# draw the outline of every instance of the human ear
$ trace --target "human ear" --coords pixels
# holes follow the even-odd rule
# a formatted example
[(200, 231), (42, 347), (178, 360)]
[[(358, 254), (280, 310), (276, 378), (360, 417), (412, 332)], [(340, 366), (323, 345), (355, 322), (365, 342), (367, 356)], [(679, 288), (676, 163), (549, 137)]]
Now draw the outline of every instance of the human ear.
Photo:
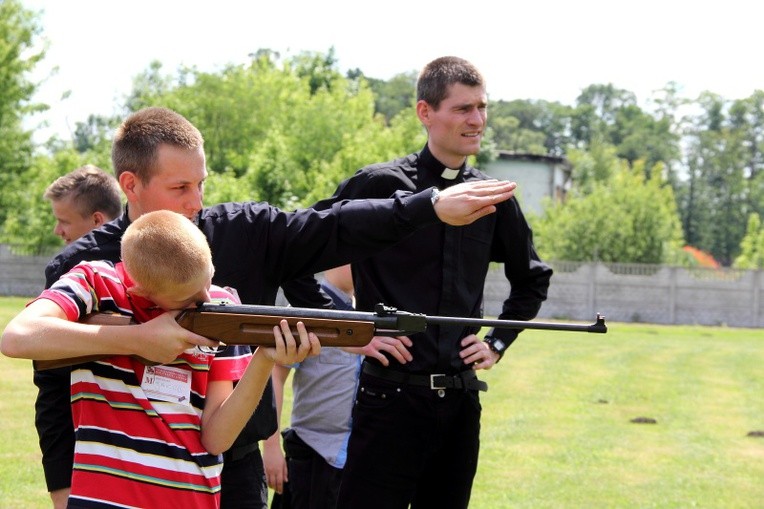
[(123, 192), (129, 200), (135, 197), (135, 187), (137, 183), (137, 178), (134, 173), (129, 171), (125, 171), (120, 174), (118, 180), (120, 186)]
[(425, 127), (429, 129), (431, 108), (427, 102), (423, 100), (419, 100), (416, 104), (416, 112), (418, 117), (420, 121)]
[(148, 299), (150, 296), (150, 292), (146, 289), (137, 284), (134, 285), (134, 286), (127, 288), (127, 292), (132, 295), (133, 295)]
[(94, 212), (92, 218), (96, 228), (100, 226), (106, 222), (106, 219), (103, 213), (99, 211), (95, 211), (97, 212)]

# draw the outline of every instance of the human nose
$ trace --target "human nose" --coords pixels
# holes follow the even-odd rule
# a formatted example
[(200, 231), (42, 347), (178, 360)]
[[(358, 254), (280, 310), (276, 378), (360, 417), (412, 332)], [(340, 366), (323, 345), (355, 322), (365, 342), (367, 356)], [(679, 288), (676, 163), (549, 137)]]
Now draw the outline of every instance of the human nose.
[(54, 234), (62, 238), (64, 238), (64, 230), (62, 226), (59, 222), (56, 222), (53, 231)]
[(209, 289), (204, 289), (198, 293), (195, 299), (195, 303), (202, 302), (210, 302), (211, 300)]
[(472, 111), (468, 118), (468, 122), (472, 125), (480, 126), (486, 123), (487, 118), (485, 110), (477, 108)]
[(200, 211), (203, 207), (203, 189), (194, 190), (192, 195), (189, 199), (187, 203), (187, 209), (194, 215)]

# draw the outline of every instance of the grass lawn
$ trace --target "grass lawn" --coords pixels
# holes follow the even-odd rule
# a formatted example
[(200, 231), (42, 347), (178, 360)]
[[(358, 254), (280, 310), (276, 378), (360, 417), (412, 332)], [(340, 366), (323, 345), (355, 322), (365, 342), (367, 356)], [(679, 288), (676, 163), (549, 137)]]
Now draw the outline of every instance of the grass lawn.
[[(525, 331), (510, 349), (499, 366), (481, 375), (489, 384), (489, 392), (481, 394), (483, 409), (480, 462), (471, 505), (473, 509), (516, 508), (716, 508), (764, 508), (764, 437), (754, 436), (764, 431), (764, 335), (761, 330), (612, 323), (606, 335), (571, 332)], [(31, 363), (0, 357), (0, 416), (0, 508), (49, 508), (39, 463), (40, 456), (33, 424), (35, 389), (31, 381)], [(0, 328), (23, 306), (25, 299), (0, 298)]]

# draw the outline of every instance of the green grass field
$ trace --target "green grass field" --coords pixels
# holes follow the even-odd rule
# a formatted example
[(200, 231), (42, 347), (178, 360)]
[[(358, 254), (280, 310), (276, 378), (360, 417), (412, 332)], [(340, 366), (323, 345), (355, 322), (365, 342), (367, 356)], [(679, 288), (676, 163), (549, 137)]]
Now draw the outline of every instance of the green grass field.
[[(565, 332), (525, 331), (497, 367), (480, 376), (489, 382), (489, 391), (482, 396), (483, 410), (480, 463), (470, 508), (678, 508), (764, 508), (764, 437), (754, 436), (764, 431), (764, 335), (760, 330), (614, 323), (606, 335)], [(0, 357), (0, 431), (0, 508), (49, 508), (39, 463), (40, 456), (33, 424), (34, 389), (29, 362)], [(22, 307), (24, 299), (0, 298), (0, 328)], [(633, 423), (638, 418), (654, 419), (655, 423)]]

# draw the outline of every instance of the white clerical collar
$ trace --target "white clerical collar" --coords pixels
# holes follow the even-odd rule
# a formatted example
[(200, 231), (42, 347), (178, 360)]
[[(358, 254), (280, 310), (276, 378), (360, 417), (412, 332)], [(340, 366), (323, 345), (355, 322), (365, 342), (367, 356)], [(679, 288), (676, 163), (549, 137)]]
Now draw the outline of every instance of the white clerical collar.
[(459, 169), (452, 169), (445, 167), (441, 175), (441, 177), (447, 180), (454, 180), (459, 175), (460, 171)]

